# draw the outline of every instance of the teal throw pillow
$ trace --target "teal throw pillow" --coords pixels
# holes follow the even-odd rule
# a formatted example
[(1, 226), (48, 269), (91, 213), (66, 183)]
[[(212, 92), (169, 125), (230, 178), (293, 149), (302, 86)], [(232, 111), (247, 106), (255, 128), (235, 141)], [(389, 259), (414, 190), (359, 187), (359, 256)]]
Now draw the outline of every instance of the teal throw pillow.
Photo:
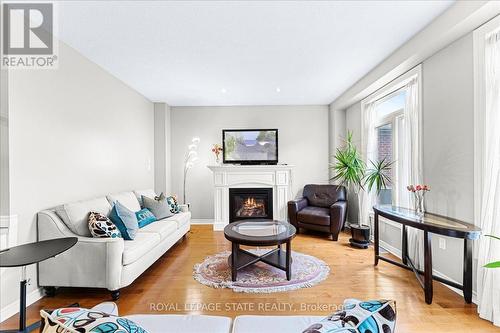
[(133, 240), (135, 237), (139, 228), (137, 218), (135, 213), (124, 206), (120, 202), (116, 201), (112, 209), (109, 217), (119, 230), (122, 236), (126, 240)]
[(155, 216), (149, 209), (145, 208), (135, 213), (138, 221), (138, 225), (140, 229), (158, 220), (156, 218)]

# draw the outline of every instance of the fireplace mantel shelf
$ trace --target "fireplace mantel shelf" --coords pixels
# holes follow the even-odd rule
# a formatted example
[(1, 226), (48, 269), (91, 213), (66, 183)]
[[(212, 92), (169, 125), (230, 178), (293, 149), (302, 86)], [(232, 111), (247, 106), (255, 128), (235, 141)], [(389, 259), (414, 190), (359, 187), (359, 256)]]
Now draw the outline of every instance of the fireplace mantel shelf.
[(214, 192), (214, 230), (223, 230), (225, 226), (229, 223), (229, 188), (273, 188), (273, 215), (275, 220), (287, 220), (287, 203), (292, 194), (293, 165), (237, 165), (225, 164), (223, 165), (213, 165), (207, 167), (213, 172)]
[(286, 165), (282, 164), (274, 165), (248, 165), (228, 164), (223, 164), (219, 165), (212, 165), (206, 166), (213, 171), (218, 170), (227, 170), (231, 169), (240, 170), (245, 170), (252, 169), (265, 170), (274, 169), (272, 170), (293, 169), (295, 165)]

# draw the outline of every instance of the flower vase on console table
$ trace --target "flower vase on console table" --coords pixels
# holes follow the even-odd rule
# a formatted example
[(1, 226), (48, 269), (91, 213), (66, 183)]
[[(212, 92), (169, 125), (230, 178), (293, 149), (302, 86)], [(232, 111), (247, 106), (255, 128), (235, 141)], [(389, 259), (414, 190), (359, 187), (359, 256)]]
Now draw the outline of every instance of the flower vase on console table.
[(430, 187), (427, 185), (423, 185), (417, 184), (419, 185), (411, 185), (407, 186), (407, 190), (414, 194), (414, 209), (417, 214), (422, 215), (425, 213), (425, 208), (424, 201), (425, 195), (429, 190), (430, 192)]

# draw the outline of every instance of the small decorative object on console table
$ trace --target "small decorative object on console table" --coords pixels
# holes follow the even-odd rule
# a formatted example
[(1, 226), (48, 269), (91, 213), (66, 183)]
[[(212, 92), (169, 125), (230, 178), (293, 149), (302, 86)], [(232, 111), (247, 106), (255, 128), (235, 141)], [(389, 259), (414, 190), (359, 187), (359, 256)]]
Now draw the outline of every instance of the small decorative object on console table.
[(217, 144), (213, 144), (211, 151), (213, 152), (216, 158), (216, 164), (221, 164), (221, 160), (220, 156), (223, 150), (222, 146), (221, 145), (216, 143)]
[(425, 213), (425, 209), (424, 200), (426, 192), (430, 191), (430, 187), (427, 185), (423, 185), (417, 184), (419, 185), (411, 185), (407, 186), (407, 190), (413, 193), (414, 195), (414, 209), (417, 213), (421, 214)]
[[(459, 220), (429, 213), (418, 213), (414, 210), (388, 205), (376, 205), (373, 207), (374, 213), (374, 241), (375, 267), (381, 260), (406, 269), (414, 271), (418, 281), (425, 293), (425, 302), (431, 305), (433, 296), (433, 279), (457, 289), (462, 290), (466, 303), (472, 303), (472, 241), (480, 237), (481, 229), (471, 224), (460, 221)], [(439, 276), (433, 275), (432, 264), (432, 248), (431, 235), (436, 234), (465, 240), (464, 241), (463, 276), (463, 285), (450, 281)], [(379, 216), (402, 225), (402, 262), (397, 261), (380, 255), (379, 234)], [(407, 227), (418, 229), (424, 231), (424, 271), (418, 270), (412, 262), (408, 255)]]
[(200, 138), (198, 137), (193, 137), (189, 146), (188, 144), (188, 150), (185, 157), (184, 164), (183, 190), (183, 204), (186, 204), (186, 183), (188, 171), (193, 167), (194, 163), (198, 160), (198, 156), (197, 152), (199, 141), (200, 143)]
[[(20, 300), (19, 323), (19, 329), (17, 332), (29, 332), (35, 330), (40, 326), (40, 322), (37, 322), (27, 327), (26, 324), (26, 287), (29, 282), (26, 276), (26, 266), (37, 263), (53, 257), (59, 254), (66, 251), (75, 245), (78, 241), (78, 237), (68, 237), (66, 238), (60, 238), (25, 244), (0, 251), (0, 267), (21, 267), (22, 276), (20, 283)], [(9, 332), (14, 332), (16, 331), (6, 331)]]

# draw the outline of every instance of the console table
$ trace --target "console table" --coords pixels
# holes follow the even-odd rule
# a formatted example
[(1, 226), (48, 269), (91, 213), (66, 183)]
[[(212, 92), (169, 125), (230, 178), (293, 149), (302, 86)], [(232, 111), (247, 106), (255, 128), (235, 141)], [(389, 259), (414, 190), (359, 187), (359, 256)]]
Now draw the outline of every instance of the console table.
[[(430, 213), (418, 213), (413, 210), (389, 205), (374, 205), (374, 231), (375, 265), (381, 260), (409, 270), (414, 271), (418, 281), (424, 290), (425, 294), (425, 302), (431, 305), (433, 296), (433, 279), (463, 291), (464, 298), (467, 303), (471, 303), (472, 299), (472, 241), (479, 238), (481, 230), (476, 226), (454, 219)], [(461, 285), (432, 274), (432, 252), (431, 235), (432, 233), (465, 240), (464, 241), (463, 284)], [(385, 257), (380, 255), (379, 251), (380, 247), (379, 242), (379, 215), (402, 225), (402, 263)], [(408, 256), (407, 231), (407, 226), (424, 231), (424, 271), (417, 269)], [(423, 281), (421, 275), (423, 275)]]

